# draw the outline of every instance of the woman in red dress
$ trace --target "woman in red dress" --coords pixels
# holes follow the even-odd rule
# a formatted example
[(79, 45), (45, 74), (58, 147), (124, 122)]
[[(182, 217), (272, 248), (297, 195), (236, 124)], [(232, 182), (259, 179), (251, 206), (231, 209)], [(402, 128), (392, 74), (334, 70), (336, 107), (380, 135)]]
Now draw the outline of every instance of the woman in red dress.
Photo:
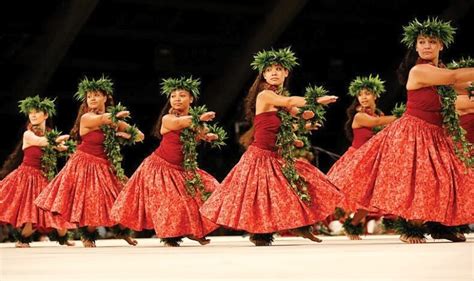
[[(178, 79), (164, 79), (162, 85), (162, 92), (169, 99), (155, 125), (153, 135), (162, 140), (159, 147), (149, 156), (142, 163), (132, 176), (118, 197), (112, 210), (112, 216), (118, 222), (135, 230), (150, 229), (154, 228), (157, 235), (166, 246), (178, 247), (184, 237), (197, 241), (202, 245), (208, 244), (210, 240), (204, 237), (215, 229), (219, 227), (199, 214), (199, 208), (203, 203), (203, 191), (198, 189), (194, 194), (189, 194), (187, 182), (189, 175), (183, 166), (184, 150), (181, 136), (184, 130), (192, 126), (192, 117), (190, 113), (190, 106), (198, 98), (200, 81), (196, 79), (182, 77)], [(218, 185), (217, 180), (203, 170), (196, 169), (203, 183), (205, 192), (212, 192)], [(215, 112), (207, 112), (200, 115), (200, 120), (205, 122), (213, 120)], [(202, 139), (209, 141), (216, 140), (216, 134), (206, 133)]]
[[(91, 80), (85, 79), (79, 83), (79, 89), (76, 96), (82, 103), (73, 129), (71, 134), (80, 144), (65, 166), (39, 196), (35, 202), (39, 207), (59, 215), (67, 221), (79, 225), (84, 247), (95, 247), (95, 240), (99, 237), (95, 227), (101, 226), (110, 227), (117, 224), (110, 216), (111, 209), (123, 185), (114, 172), (105, 152), (103, 127), (112, 124), (112, 118), (111, 113), (106, 113), (106, 108), (113, 105), (112, 92), (112, 82), (108, 79), (103, 77), (97, 80)], [(117, 126), (117, 135), (125, 138), (129, 137), (125, 132), (129, 125), (121, 120)], [(126, 234), (122, 234), (123, 238), (131, 245), (136, 245), (136, 241)], [(119, 111), (115, 117), (120, 118), (128, 116), (129, 111)], [(137, 140), (143, 139), (143, 134), (137, 131)]]
[[(474, 80), (474, 69), (470, 68), (455, 70), (442, 69), (438, 67), (440, 51), (452, 42), (454, 30), (449, 24), (435, 19), (430, 19), (424, 22), (414, 21), (405, 29), (404, 42), (408, 45), (409, 50), (399, 69), (400, 79), (406, 86), (408, 93), (407, 109), (403, 117), (395, 121), (373, 137), (353, 154), (353, 160), (342, 169), (339, 177), (333, 178), (332, 182), (346, 192), (347, 199), (355, 203), (352, 212), (359, 208), (369, 210), (373, 208), (408, 219), (398, 229), (401, 235), (400, 239), (407, 243), (425, 243), (423, 223), (427, 221), (437, 222), (448, 225), (458, 225), (474, 222), (474, 172), (463, 163), (455, 154), (452, 141), (443, 128), (443, 119), (441, 101), (436, 86), (456, 84)], [(455, 114), (455, 112), (446, 112), (443, 114)]]
[[(38, 95), (21, 100), (19, 106), (21, 112), (28, 116), (27, 129), (24, 133), (22, 139), (15, 150), (5, 162), (1, 171), (0, 192), (0, 222), (10, 224), (16, 228), (22, 228), (16, 246), (22, 248), (29, 247), (33, 232), (38, 231), (44, 233), (57, 228), (58, 236), (58, 242), (62, 245), (74, 246), (74, 242), (69, 242), (67, 238), (67, 228), (76, 228), (73, 224), (68, 223), (60, 218), (42, 210), (35, 206), (33, 202), (38, 195), (47, 185), (48, 181), (42, 166), (43, 148), (49, 145), (48, 139), (44, 136), (51, 127), (49, 123), (55, 112), (54, 101), (46, 98), (42, 100)], [(69, 135), (63, 135), (56, 138), (57, 145), (54, 149), (61, 150), (66, 149), (63, 143), (68, 139)]]
[[(384, 126), (396, 120), (396, 116), (384, 116), (382, 112), (376, 108), (376, 101), (385, 90), (384, 83), (378, 76), (369, 75), (368, 77), (358, 77), (350, 83), (349, 94), (355, 98), (353, 103), (347, 110), (348, 119), (345, 125), (346, 136), (352, 141), (352, 145), (345, 153), (331, 168), (327, 174), (329, 180), (333, 181), (335, 179), (342, 176), (341, 172), (348, 163), (353, 160), (352, 155), (359, 148), (375, 135), (374, 129), (380, 127)], [(352, 240), (361, 240), (359, 235), (363, 233), (363, 226), (358, 223), (367, 215), (368, 210), (359, 209), (355, 214), (353, 218), (348, 218), (344, 223), (344, 228), (347, 236)]]
[[(288, 97), (282, 95), (282, 88), (290, 71), (297, 63), (293, 53), (288, 48), (261, 52), (256, 55), (253, 65), (259, 73), (246, 98), (246, 106), (247, 118), (252, 121), (255, 129), (253, 142), (248, 148), (239, 161), (223, 181), (220, 186), (205, 203), (201, 209), (201, 213), (215, 223), (234, 229), (250, 232), (250, 241), (257, 246), (267, 246), (272, 244), (274, 232), (289, 230), (294, 234), (318, 242), (322, 242), (311, 233), (310, 226), (316, 222), (325, 219), (341, 201), (342, 197), (338, 190), (327, 180), (325, 175), (309, 163), (302, 161), (296, 161), (295, 166), (297, 172), (307, 183), (307, 202), (290, 185), (282, 170), (285, 163), (280, 155), (276, 144), (277, 136), (281, 123), (277, 110), (287, 110), (291, 112), (299, 112), (298, 108), (306, 105), (305, 98), (296, 96)], [(336, 100), (336, 96), (323, 96), (316, 101), (322, 104), (328, 104)], [(311, 114), (305, 118), (312, 118)]]

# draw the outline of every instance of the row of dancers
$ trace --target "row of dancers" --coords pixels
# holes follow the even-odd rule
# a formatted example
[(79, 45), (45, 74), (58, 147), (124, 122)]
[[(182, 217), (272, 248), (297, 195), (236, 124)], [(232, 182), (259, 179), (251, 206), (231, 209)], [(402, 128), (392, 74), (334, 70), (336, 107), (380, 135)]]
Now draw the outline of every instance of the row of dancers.
[[(54, 100), (31, 97), (20, 101), (20, 111), (28, 116), (27, 128), (18, 147), (4, 164), (0, 186), (0, 222), (19, 228), (17, 247), (29, 247), (33, 231), (46, 232), (54, 229), (59, 244), (74, 245), (68, 239), (67, 230), (78, 228), (84, 247), (95, 247), (99, 226), (112, 227), (116, 235), (131, 245), (138, 244), (131, 234), (131, 230), (153, 229), (166, 246), (179, 246), (184, 236), (204, 245), (211, 241), (205, 237), (220, 226), (248, 232), (250, 241), (257, 246), (272, 245), (274, 233), (286, 231), (315, 242), (322, 242), (312, 231), (311, 226), (332, 214), (337, 206), (356, 214), (344, 224), (351, 239), (358, 239), (360, 222), (368, 213), (397, 217), (397, 230), (402, 241), (408, 243), (423, 243), (427, 232), (434, 238), (465, 241), (462, 228), (454, 227), (474, 222), (474, 188), (472, 143), (474, 134), (474, 103), (471, 99), (474, 70), (467, 60), (448, 69), (440, 62), (439, 53), (453, 42), (454, 29), (449, 23), (436, 19), (415, 20), (405, 27), (403, 42), (409, 49), (399, 69), (400, 82), (407, 86), (407, 109), (401, 117), (383, 115), (376, 107), (376, 101), (385, 91), (383, 81), (377, 76), (358, 77), (351, 82), (348, 92), (355, 100), (348, 110), (347, 132), (353, 144), (326, 175), (308, 162), (294, 159), (294, 146), (301, 146), (306, 132), (318, 128), (321, 108), (338, 100), (319, 88), (302, 97), (289, 95), (287, 78), (298, 63), (294, 53), (289, 48), (261, 51), (255, 55), (252, 67), (259, 72), (245, 99), (246, 117), (253, 125), (249, 132), (250, 144), (241, 158), (221, 183), (196, 165), (196, 145), (201, 141), (222, 145), (225, 135), (218, 127), (209, 124), (215, 117), (215, 113), (193, 105), (199, 97), (199, 80), (187, 77), (163, 79), (161, 91), (168, 99), (155, 126), (153, 135), (161, 139), (159, 147), (143, 161), (130, 178), (125, 177), (121, 168), (120, 145), (142, 141), (145, 135), (127, 121), (130, 114), (121, 104), (114, 105), (112, 81), (105, 77), (80, 81), (76, 97), (81, 103), (71, 135), (64, 135), (52, 129), (51, 121), (55, 113)], [(56, 157), (74, 146), (70, 139), (77, 141), (77, 149), (69, 157), (64, 167), (55, 175)], [(459, 115), (467, 136), (459, 126)], [(376, 133), (374, 128), (385, 127)]]

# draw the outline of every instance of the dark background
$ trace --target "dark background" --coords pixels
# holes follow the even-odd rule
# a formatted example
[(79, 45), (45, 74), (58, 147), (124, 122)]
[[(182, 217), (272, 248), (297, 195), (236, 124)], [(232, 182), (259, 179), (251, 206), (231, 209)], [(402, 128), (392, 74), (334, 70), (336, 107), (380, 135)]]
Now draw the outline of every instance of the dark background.
[[(379, 107), (388, 113), (396, 102), (404, 100), (404, 89), (397, 83), (395, 71), (406, 50), (400, 43), (403, 26), (415, 17), (437, 16), (451, 20), (458, 29), (455, 42), (443, 55), (445, 61), (473, 54), (473, 33), (474, 1), (460, 0), (450, 1), (414, 0), (386, 1), (367, 0), (353, 1), (334, 0), (314, 1), (289, 0), (231, 1), (208, 0), (204, 1), (119, 0), (23, 1), (3, 2), (0, 14), (0, 84), (0, 115), (2, 122), (2, 144), (0, 152), (0, 162), (5, 159), (21, 136), (26, 118), (18, 113), (17, 101), (31, 95), (57, 97), (58, 116), (54, 120), (58, 128), (67, 133), (72, 127), (79, 105), (72, 97), (82, 76), (99, 77), (103, 72), (115, 81), (114, 98), (127, 106), (131, 110), (134, 122), (148, 135), (166, 99), (159, 92), (159, 80), (172, 76), (191, 75), (202, 78), (202, 95), (200, 101), (219, 114), (217, 118), (230, 134), (227, 147), (221, 150), (201, 149), (200, 165), (221, 180), (239, 159), (242, 151), (237, 142), (236, 128), (245, 129), (239, 122), (243, 121), (242, 102), (256, 74), (249, 66), (253, 54), (262, 49), (292, 46), (301, 64), (291, 75), (290, 89), (293, 93), (302, 95), (304, 87), (309, 83), (324, 85), (331, 93), (340, 96), (339, 102), (328, 109), (326, 126), (312, 135), (313, 145), (341, 154), (349, 144), (344, 135), (345, 110), (352, 100), (346, 93), (349, 82), (357, 75), (379, 74), (386, 82), (387, 92), (379, 102)], [(158, 141), (148, 136), (143, 144), (124, 149), (126, 171), (130, 175), (147, 155), (156, 148)], [(333, 161), (321, 153), (319, 160), (321, 170), (327, 171)]]

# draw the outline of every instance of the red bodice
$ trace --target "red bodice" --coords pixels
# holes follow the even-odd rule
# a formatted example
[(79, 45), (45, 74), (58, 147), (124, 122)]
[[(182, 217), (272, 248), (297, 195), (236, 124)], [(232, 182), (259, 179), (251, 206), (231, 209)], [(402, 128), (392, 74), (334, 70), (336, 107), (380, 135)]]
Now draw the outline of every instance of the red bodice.
[(277, 134), (281, 125), (281, 121), (277, 114), (277, 111), (270, 111), (261, 113), (255, 116), (254, 121), (255, 132), (254, 133), (254, 140), (252, 144), (262, 149), (276, 151), (276, 142)]
[(155, 151), (156, 154), (168, 162), (177, 165), (181, 165), (183, 161), (184, 157), (182, 149), (182, 143), (180, 139), (180, 134), (182, 130), (178, 130), (176, 131), (171, 131), (163, 135), (161, 142), (159, 146)]
[(102, 130), (94, 130), (82, 136), (81, 137), (82, 141), (81, 144), (76, 148), (81, 151), (95, 156), (98, 157), (106, 159), (107, 157), (105, 152), (104, 145), (105, 136)]
[[(406, 114), (419, 118), (425, 121), (438, 126), (442, 126), (441, 103), (440, 97), (435, 86), (431, 86), (413, 90), (409, 90), (407, 93), (408, 98), (407, 101), (407, 107)], [(430, 61), (427, 61), (419, 58), (417, 64), (434, 64)], [(445, 67), (442, 64), (441, 67)]]
[(372, 128), (364, 127), (360, 127), (362, 128), (353, 128), (353, 136), (352, 147), (356, 148), (357, 149), (359, 148), (373, 136), (374, 136), (374, 132), (373, 132)]
[(41, 159), (43, 152), (41, 147), (37, 146), (30, 146), (23, 150), (23, 155), (24, 153), (22, 164), (28, 166), (35, 167), (33, 168), (41, 169)]
[(441, 104), (440, 98), (437, 92), (437, 87), (431, 86), (413, 90), (409, 90), (408, 93), (407, 107), (406, 114), (414, 116), (432, 124), (440, 126), (442, 125)]

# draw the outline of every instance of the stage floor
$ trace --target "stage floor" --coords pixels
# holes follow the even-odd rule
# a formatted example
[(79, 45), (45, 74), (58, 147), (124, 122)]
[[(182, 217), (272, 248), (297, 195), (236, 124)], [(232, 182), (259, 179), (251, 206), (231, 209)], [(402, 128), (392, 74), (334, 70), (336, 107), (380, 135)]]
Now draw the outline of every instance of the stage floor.
[(444, 240), (428, 240), (427, 244), (411, 245), (404, 244), (398, 240), (398, 236), (387, 235), (379, 236), (367, 236), (361, 241), (349, 241), (344, 236), (332, 237), (322, 237), (323, 243), (317, 244), (301, 238), (285, 237), (277, 237), (272, 247), (256, 247), (248, 241), (248, 237), (211, 237), (211, 244), (203, 246), (186, 239), (180, 248), (166, 248), (156, 239), (140, 239), (137, 247), (128, 246), (124, 240), (97, 240), (97, 248), (84, 249), (80, 241), (76, 241), (76, 246), (71, 248), (60, 246), (53, 242), (33, 242), (30, 249), (15, 249), (13, 243), (0, 243), (0, 281), (23, 281), (115, 280), (293, 280), (358, 280), (362, 281), (375, 280), (429, 280), (470, 281), (474, 280), (474, 235), (470, 234), (466, 243), (451, 243)]

